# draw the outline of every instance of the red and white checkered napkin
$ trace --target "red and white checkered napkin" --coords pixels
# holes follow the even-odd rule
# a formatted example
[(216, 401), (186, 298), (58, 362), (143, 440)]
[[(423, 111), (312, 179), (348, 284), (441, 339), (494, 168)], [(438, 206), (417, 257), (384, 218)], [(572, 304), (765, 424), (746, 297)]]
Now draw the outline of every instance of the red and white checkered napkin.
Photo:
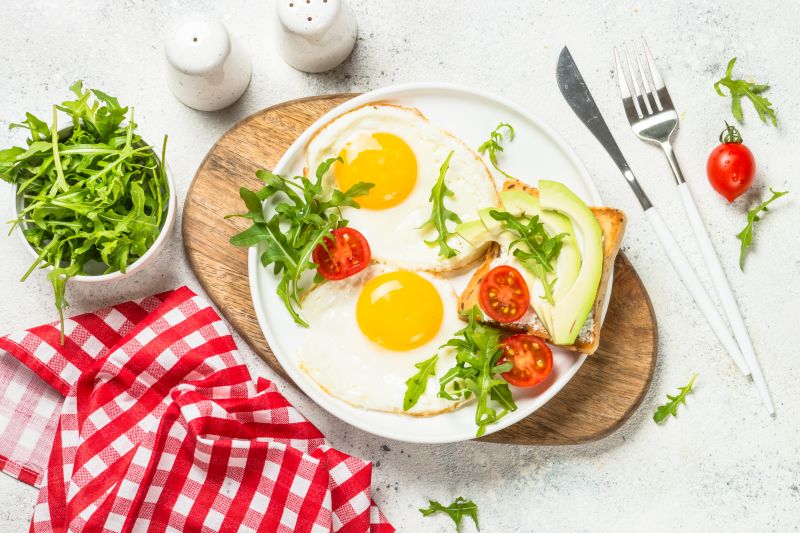
[(228, 329), (208, 303), (184, 288), (66, 320), (67, 342), (61, 346), (57, 327), (46, 325), (0, 338), (0, 469), (41, 489), (30, 531), (178, 531), (209, 532), (226, 531), (390, 532), (394, 530), (370, 498), (371, 464), (328, 447), (322, 434), (285, 400), (268, 380), (253, 382), (237, 351)]

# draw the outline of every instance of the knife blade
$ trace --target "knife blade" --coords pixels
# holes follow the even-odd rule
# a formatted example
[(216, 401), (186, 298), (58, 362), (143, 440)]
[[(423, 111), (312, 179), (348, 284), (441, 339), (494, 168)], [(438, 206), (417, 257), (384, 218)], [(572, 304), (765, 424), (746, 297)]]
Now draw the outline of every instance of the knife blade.
[(632, 189), (642, 207), (646, 211), (652, 207), (650, 200), (640, 186), (612, 135), (566, 45), (560, 53), (557, 65), (556, 76), (559, 89), (567, 102), (578, 117), (597, 139), (605, 149), (624, 176)]

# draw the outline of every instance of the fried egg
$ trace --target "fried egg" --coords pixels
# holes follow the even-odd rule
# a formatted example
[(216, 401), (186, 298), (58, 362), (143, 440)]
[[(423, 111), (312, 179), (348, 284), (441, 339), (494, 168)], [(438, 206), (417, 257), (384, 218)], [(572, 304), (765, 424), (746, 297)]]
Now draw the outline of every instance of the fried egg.
[(373, 265), (346, 280), (325, 283), (314, 287), (303, 300), (303, 315), (309, 323), (309, 334), (299, 349), (298, 360), (300, 368), (327, 393), (356, 407), (387, 412), (402, 413), (407, 380), (418, 372), (415, 365), (438, 354), (435, 377), (429, 379), (424, 393), (413, 408), (404, 413), (419, 416), (432, 415), (452, 410), (460, 404), (438, 398), (438, 379), (455, 365), (455, 350), (449, 347), (439, 348), (464, 326), (457, 316), (457, 295), (449, 281), (433, 274), (394, 269), (381, 265)]
[[(312, 176), (320, 163), (331, 157), (341, 158), (326, 175), (323, 183), (328, 195), (334, 187), (344, 191), (358, 182), (367, 182), (375, 184), (368, 194), (355, 200), (361, 208), (346, 208), (342, 210), (344, 218), (368, 239), (374, 261), (394, 267), (417, 270), (444, 271), (462, 267), (474, 261), (485, 251), (485, 246), (475, 247), (457, 235), (451, 235), (447, 243), (459, 252), (453, 258), (444, 258), (439, 255), (439, 247), (425, 242), (437, 240), (438, 234), (433, 224), (426, 224), (432, 214), (431, 192), (439, 177), (441, 165), (453, 151), (445, 177), (445, 185), (454, 193), (443, 201), (445, 206), (462, 220), (474, 219), (478, 209), (499, 206), (499, 199), (491, 173), (477, 154), (452, 135), (431, 123), (418, 110), (389, 104), (371, 104), (351, 111), (332, 120), (313, 137), (307, 148), (306, 173)], [(449, 231), (453, 231), (456, 222), (447, 221)]]

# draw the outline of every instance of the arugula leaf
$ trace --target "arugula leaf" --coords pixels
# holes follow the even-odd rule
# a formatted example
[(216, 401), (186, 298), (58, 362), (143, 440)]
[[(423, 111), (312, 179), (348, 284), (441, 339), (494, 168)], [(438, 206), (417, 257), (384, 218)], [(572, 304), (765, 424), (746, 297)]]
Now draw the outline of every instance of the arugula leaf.
[(724, 97), (725, 95), (722, 91), (720, 86), (724, 86), (728, 89), (731, 100), (731, 110), (734, 117), (741, 123), (743, 123), (743, 115), (741, 101), (742, 96), (746, 97), (751, 101), (761, 120), (766, 123), (770, 120), (773, 126), (777, 127), (777, 121), (775, 112), (770, 101), (761, 94), (769, 88), (769, 84), (759, 84), (740, 79), (732, 79), (732, 71), (737, 58), (735, 57), (728, 62), (725, 76), (714, 83), (714, 89), (720, 96)]
[(438, 360), (438, 353), (429, 359), (416, 364), (415, 366), (420, 371), (406, 381), (407, 389), (404, 397), (403, 410), (407, 411), (413, 407), (427, 388), (427, 382), (429, 377), (435, 376), (435, 367)]
[(658, 424), (663, 422), (671, 415), (677, 418), (677, 409), (680, 404), (685, 404), (685, 397), (691, 391), (696, 378), (698, 374), (695, 373), (688, 384), (683, 387), (679, 387), (680, 393), (677, 395), (667, 395), (668, 402), (665, 404), (658, 407), (653, 416), (653, 420)]
[(479, 529), (478, 516), (478, 508), (476, 504), (470, 500), (467, 500), (462, 497), (457, 497), (451, 504), (446, 507), (434, 500), (429, 500), (429, 507), (419, 509), (423, 516), (429, 516), (439, 512), (444, 512), (453, 520), (456, 525), (457, 531), (460, 531), (462, 518), (466, 517), (470, 517), (473, 521), (477, 529)]
[(453, 401), (457, 401), (473, 397), (477, 398), (475, 420), (478, 429), (475, 437), (483, 436), (487, 426), (496, 422), (510, 412), (515, 411), (517, 407), (513, 400), (508, 383), (499, 375), (512, 369), (514, 365), (510, 362), (497, 365), (502, 353), (500, 341), (500, 331), (479, 322), (482, 317), (481, 310), (476, 306), (468, 311), (468, 324), (443, 346), (456, 348), (456, 365), (440, 378), (440, 386), (439, 397)]
[[(354, 199), (367, 193), (375, 184), (359, 182), (344, 192), (334, 189), (327, 200), (322, 182), (331, 167), (340, 158), (329, 158), (321, 163), (316, 170), (314, 182), (301, 175), (291, 179), (275, 174), (268, 170), (260, 170), (255, 173), (266, 185), (255, 192), (241, 187), (240, 195), (247, 209), (246, 213), (230, 215), (224, 218), (241, 217), (252, 221), (251, 227), (231, 237), (230, 242), (233, 246), (248, 247), (263, 244), (260, 260), (264, 267), (273, 266), (273, 274), (282, 276), (275, 291), (297, 324), (308, 327), (298, 312), (302, 291), (301, 282), (304, 273), (316, 269), (317, 265), (311, 259), (315, 248), (331, 235), (332, 230), (346, 226), (347, 221), (342, 218), (340, 208), (345, 207), (359, 208)], [(278, 199), (271, 216), (267, 219), (264, 213), (264, 202)]]
[(499, 167), (497, 161), (497, 152), (503, 152), (503, 146), (500, 144), (504, 139), (501, 129), (506, 128), (508, 131), (508, 140), (513, 141), (515, 133), (513, 127), (507, 123), (500, 123), (490, 134), (490, 138), (479, 146), (478, 150), (481, 155), (487, 152), (491, 163), (495, 169), (509, 179), (515, 179)]
[(746, 251), (751, 245), (753, 240), (755, 223), (762, 218), (758, 215), (763, 211), (768, 213), (768, 205), (777, 199), (789, 193), (789, 191), (776, 191), (770, 188), (770, 192), (772, 193), (772, 197), (754, 208), (749, 210), (747, 216), (747, 223), (741, 232), (735, 235), (741, 242), (739, 265), (742, 272), (744, 263)]
[(440, 172), (439, 177), (433, 187), (429, 199), (432, 204), (432, 212), (431, 216), (421, 227), (433, 224), (438, 234), (437, 240), (425, 241), (429, 246), (439, 246), (439, 255), (446, 258), (453, 257), (459, 253), (447, 243), (448, 238), (455, 233), (449, 231), (445, 222), (450, 221), (460, 224), (461, 220), (457, 214), (447, 209), (444, 205), (445, 198), (452, 197), (454, 193), (445, 184), (445, 175), (449, 168), (449, 164), (454, 151), (451, 151), (440, 168)]
[[(69, 279), (77, 275), (94, 273), (97, 265), (106, 273), (123, 272), (152, 246), (161, 231), (169, 195), (165, 166), (167, 136), (164, 137), (160, 162), (151, 146), (147, 146), (136, 131), (133, 108), (123, 107), (117, 99), (101, 91), (84, 89), (82, 82), (77, 80), (70, 88), (77, 99), (53, 106), (51, 125), (27, 112), (25, 120), (9, 126), (28, 130), (27, 147), (13, 147), (0, 151), (0, 179), (17, 185), (17, 194), (23, 205), (11, 228), (22, 225), (24, 237), (38, 253), (37, 259), (22, 277), (23, 282), (39, 266), (53, 267), (48, 277), (53, 287), (55, 302), (61, 321), (62, 343), (64, 310), (68, 305), (65, 294)], [(58, 131), (58, 111), (65, 112), (74, 124), (69, 132)]]
[[(554, 271), (553, 263), (559, 254), (563, 245), (563, 239), (567, 234), (563, 233), (550, 237), (537, 215), (531, 218), (526, 224), (523, 220), (505, 211), (493, 210), (488, 213), (496, 220), (503, 222), (505, 228), (518, 236), (510, 245), (513, 249), (513, 255), (518, 258), (523, 266), (541, 280), (544, 290), (544, 299), (554, 306), (553, 288), (558, 278), (548, 279), (550, 274)], [(525, 247), (520, 247), (521, 243)]]

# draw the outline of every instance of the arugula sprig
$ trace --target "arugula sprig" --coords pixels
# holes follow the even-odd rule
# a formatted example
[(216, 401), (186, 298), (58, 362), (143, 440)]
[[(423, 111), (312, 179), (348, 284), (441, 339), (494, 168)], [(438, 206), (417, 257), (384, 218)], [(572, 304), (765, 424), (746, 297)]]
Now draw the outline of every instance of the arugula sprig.
[(508, 140), (513, 141), (515, 134), (513, 127), (507, 123), (500, 123), (490, 134), (490, 138), (483, 143), (478, 147), (478, 151), (482, 155), (488, 152), (489, 160), (495, 169), (509, 179), (514, 178), (501, 169), (499, 167), (497, 160), (497, 152), (504, 152), (501, 143), (505, 139), (501, 130), (506, 129), (507, 131)]
[(479, 529), (478, 516), (478, 508), (476, 504), (470, 500), (467, 500), (462, 497), (457, 497), (451, 504), (446, 507), (437, 501), (429, 500), (429, 507), (419, 509), (423, 516), (429, 516), (439, 512), (446, 513), (453, 521), (456, 525), (457, 532), (461, 527), (461, 522), (464, 517), (468, 517), (472, 519), (477, 529)]
[(746, 97), (751, 101), (761, 120), (765, 123), (771, 121), (772, 125), (777, 127), (777, 119), (772, 104), (762, 93), (769, 88), (769, 84), (761, 84), (749, 82), (741, 79), (732, 79), (732, 71), (737, 59), (735, 56), (728, 62), (725, 76), (714, 83), (714, 89), (722, 97), (727, 96), (721, 91), (721, 86), (727, 87), (731, 101), (731, 111), (734, 117), (741, 123), (743, 122), (743, 114), (741, 101), (742, 97)]
[(553, 288), (558, 278), (547, 279), (554, 270), (553, 262), (559, 254), (563, 245), (563, 239), (567, 236), (566, 232), (550, 237), (538, 215), (533, 216), (527, 222), (507, 212), (493, 209), (489, 214), (494, 219), (502, 222), (505, 228), (518, 237), (509, 244), (513, 251), (513, 255), (518, 258), (523, 266), (541, 280), (544, 290), (544, 297), (550, 304), (554, 306)]
[(498, 421), (510, 412), (517, 409), (507, 382), (499, 375), (514, 368), (511, 362), (498, 364), (502, 351), (500, 340), (501, 331), (481, 323), (482, 313), (476, 305), (467, 312), (468, 324), (443, 346), (456, 348), (456, 365), (440, 378), (440, 386), (439, 397), (452, 401), (466, 400), (472, 397), (476, 398), (475, 422), (478, 427), (476, 437), (481, 437), (485, 432), (487, 426)]
[[(508, 384), (500, 375), (513, 369), (513, 362), (498, 363), (503, 352), (500, 340), (502, 331), (481, 323), (482, 315), (479, 307), (475, 306), (466, 313), (467, 325), (456, 333), (454, 337), (439, 348), (455, 348), (456, 356), (456, 364), (439, 379), (439, 397), (451, 401), (460, 401), (476, 398), (475, 422), (478, 427), (476, 437), (484, 436), (487, 425), (495, 423), (508, 414), (517, 409)], [(413, 407), (426, 389), (428, 380), (436, 375), (436, 365), (438, 361), (438, 353), (429, 359), (416, 364), (418, 371), (406, 381), (406, 390), (403, 407), (406, 411)]]
[[(296, 323), (308, 328), (307, 323), (301, 318), (297, 309), (300, 305), (301, 279), (305, 272), (315, 269), (317, 265), (312, 260), (313, 250), (327, 238), (332, 238), (331, 231), (347, 225), (341, 214), (341, 207), (360, 207), (353, 199), (366, 194), (375, 184), (360, 182), (343, 192), (334, 188), (329, 198), (325, 197), (322, 182), (330, 167), (340, 158), (329, 158), (320, 164), (316, 170), (314, 182), (302, 176), (289, 179), (267, 170), (258, 170), (255, 175), (266, 184), (256, 192), (241, 187), (240, 195), (248, 211), (241, 214), (229, 215), (225, 218), (240, 217), (253, 221), (251, 227), (231, 237), (230, 243), (236, 246), (249, 247), (264, 243), (260, 259), (264, 268), (272, 265), (274, 274), (281, 275), (276, 291)], [(264, 201), (279, 199), (271, 216), (266, 218), (264, 212)]]
[(438, 354), (435, 355), (429, 359), (416, 364), (415, 367), (420, 370), (406, 381), (407, 390), (404, 397), (403, 408), (405, 412), (415, 406), (421, 396), (427, 388), (427, 384), (429, 377), (435, 376), (435, 370), (438, 359)]
[(687, 385), (679, 388), (680, 393), (676, 395), (667, 395), (668, 402), (658, 407), (653, 416), (653, 420), (658, 424), (662, 423), (671, 415), (677, 418), (677, 409), (680, 404), (685, 404), (686, 395), (692, 391), (693, 385), (698, 375), (695, 373)]
[[(133, 108), (122, 106), (116, 98), (96, 89), (84, 89), (82, 81), (77, 81), (69, 88), (77, 99), (53, 106), (51, 125), (27, 112), (25, 120), (10, 127), (28, 130), (27, 146), (0, 150), (0, 179), (17, 185), (17, 196), (22, 199), (23, 206), (12, 226), (22, 225), (25, 238), (39, 255), (22, 278), (23, 282), (39, 266), (52, 266), (48, 278), (52, 284), (61, 323), (61, 335), (63, 343), (64, 309), (68, 305), (65, 296), (68, 280), (76, 275), (96, 273), (93, 269), (99, 266), (105, 273), (122, 272), (152, 246), (161, 231), (169, 196), (165, 167), (166, 135), (163, 142), (160, 163), (153, 148), (145, 144), (137, 132)], [(58, 111), (66, 113), (72, 123), (71, 131), (59, 132)]]
[(789, 193), (789, 191), (776, 191), (770, 188), (770, 192), (772, 193), (772, 197), (752, 209), (748, 210), (747, 219), (747, 223), (741, 232), (735, 235), (741, 242), (739, 265), (742, 271), (747, 250), (752, 244), (754, 233), (755, 222), (759, 221), (764, 216), (759, 214), (763, 211), (764, 213), (768, 212), (768, 206), (777, 199)]
[(432, 189), (429, 201), (432, 205), (432, 212), (431, 216), (421, 227), (432, 225), (435, 227), (438, 235), (436, 239), (424, 242), (430, 246), (439, 246), (439, 255), (446, 258), (451, 258), (458, 254), (458, 251), (450, 246), (448, 242), (449, 236), (456, 234), (448, 230), (447, 225), (447, 221), (451, 221), (457, 224), (461, 223), (460, 217), (454, 212), (447, 209), (444, 204), (445, 198), (452, 197), (454, 193), (446, 186), (445, 180), (445, 176), (449, 168), (449, 164), (454, 151), (451, 151), (441, 166), (439, 176)]

